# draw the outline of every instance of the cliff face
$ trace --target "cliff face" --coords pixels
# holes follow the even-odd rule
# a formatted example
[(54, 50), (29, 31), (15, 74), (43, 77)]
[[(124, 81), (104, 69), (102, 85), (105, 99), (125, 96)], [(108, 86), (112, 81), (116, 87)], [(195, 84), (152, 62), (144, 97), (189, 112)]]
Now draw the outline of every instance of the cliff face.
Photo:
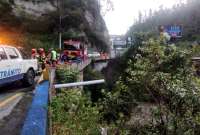
[(0, 26), (7, 26), (17, 28), (24, 32), (35, 34), (52, 34), (57, 35), (59, 28), (59, 16), (62, 15), (62, 25), (63, 39), (74, 38), (81, 37), (79, 38), (83, 39), (93, 46), (100, 50), (108, 50), (109, 46), (109, 37), (107, 29), (104, 21), (100, 14), (99, 6), (97, 0), (59, 0), (59, 3), (57, 3), (57, 0), (2, 0), (0, 3)]

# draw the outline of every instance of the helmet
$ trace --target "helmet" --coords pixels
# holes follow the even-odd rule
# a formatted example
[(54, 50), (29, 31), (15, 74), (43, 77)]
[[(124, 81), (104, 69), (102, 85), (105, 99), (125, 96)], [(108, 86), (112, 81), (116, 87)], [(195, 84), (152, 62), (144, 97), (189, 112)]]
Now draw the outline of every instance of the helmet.
[(35, 48), (34, 47), (31, 51), (33, 52), (31, 53), (36, 53), (37, 52)]
[(43, 52), (45, 50), (43, 48), (39, 48), (39, 51)]
[(39, 48), (38, 51), (40, 54), (44, 52), (44, 49), (43, 48)]

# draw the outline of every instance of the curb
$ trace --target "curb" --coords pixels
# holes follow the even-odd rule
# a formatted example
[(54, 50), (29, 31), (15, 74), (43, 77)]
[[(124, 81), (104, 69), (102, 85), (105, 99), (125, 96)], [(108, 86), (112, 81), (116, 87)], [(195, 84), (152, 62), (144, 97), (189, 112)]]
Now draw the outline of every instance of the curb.
[(48, 123), (47, 125), (48, 117), (48, 102), (49, 96), (48, 98), (49, 90), (49, 81), (44, 81), (46, 82), (43, 82), (37, 86), (35, 91), (35, 95), (33, 99), (32, 104), (30, 108), (24, 123), (22, 130), (21, 135), (46, 135), (48, 131)]

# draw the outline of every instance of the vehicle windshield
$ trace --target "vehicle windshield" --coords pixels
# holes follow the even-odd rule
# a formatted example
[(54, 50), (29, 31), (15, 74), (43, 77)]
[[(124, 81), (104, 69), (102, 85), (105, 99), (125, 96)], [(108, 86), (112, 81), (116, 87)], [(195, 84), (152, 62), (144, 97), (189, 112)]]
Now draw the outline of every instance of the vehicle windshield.
[(27, 51), (23, 48), (21, 47), (16, 48), (18, 49), (23, 59), (30, 59), (31, 57), (31, 55), (27, 52), (29, 51)]
[(64, 45), (64, 49), (67, 50), (74, 51), (78, 50), (75, 46), (71, 45)]

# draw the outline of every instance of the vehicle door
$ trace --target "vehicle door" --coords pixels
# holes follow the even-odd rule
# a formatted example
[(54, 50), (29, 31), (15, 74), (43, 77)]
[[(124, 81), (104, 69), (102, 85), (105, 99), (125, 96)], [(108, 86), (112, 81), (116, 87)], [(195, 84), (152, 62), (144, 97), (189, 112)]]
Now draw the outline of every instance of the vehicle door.
[(12, 79), (12, 81), (18, 80), (23, 78), (23, 62), (21, 56), (17, 50), (15, 48), (11, 47), (6, 47), (4, 48), (7, 55), (9, 59), (9, 65), (8, 63), (9, 68), (7, 76)]
[(0, 85), (6, 83), (7, 70), (9, 69), (9, 63), (8, 58), (3, 47), (0, 47)]

